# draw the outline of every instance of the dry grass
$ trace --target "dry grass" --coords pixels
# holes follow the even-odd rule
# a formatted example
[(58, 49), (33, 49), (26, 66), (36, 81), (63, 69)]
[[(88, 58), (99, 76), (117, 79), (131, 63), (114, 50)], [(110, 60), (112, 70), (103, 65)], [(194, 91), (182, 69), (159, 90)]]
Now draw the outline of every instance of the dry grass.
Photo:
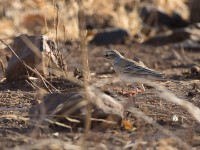
[[(15, 0), (11, 3), (11, 1), (7, 1), (5, 4), (3, 0), (0, 1), (2, 5), (5, 13), (1, 14), (2, 18), (0, 26), (1, 39), (13, 37), (21, 33), (34, 34), (44, 34), (54, 38), (58, 38), (60, 41), (64, 40), (63, 36), (65, 36), (67, 40), (74, 39), (79, 39), (79, 28), (78, 13), (79, 7), (76, 1), (72, 0), (67, 1), (61, 0), (53, 1), (49, 0), (37, 1), (21, 1), (21, 3)], [(114, 26), (124, 28), (129, 30), (132, 35), (139, 33), (143, 26), (139, 17), (139, 9), (143, 4), (149, 3), (146, 5), (152, 4), (162, 10), (169, 14), (171, 14), (175, 9), (183, 15), (184, 19), (188, 19), (189, 12), (185, 3), (185, 0), (174, 1), (172, 0), (156, 0), (152, 2), (137, 0), (139, 1), (129, 0), (124, 1), (108, 0), (103, 1), (99, 0), (88, 0), (83, 2), (83, 7), (85, 14), (91, 16), (94, 14), (98, 14), (103, 17), (106, 18), (110, 17), (110, 20)], [(132, 10), (127, 10), (125, 6), (129, 6)], [(57, 8), (59, 8), (58, 14), (59, 18), (55, 16), (57, 16)]]

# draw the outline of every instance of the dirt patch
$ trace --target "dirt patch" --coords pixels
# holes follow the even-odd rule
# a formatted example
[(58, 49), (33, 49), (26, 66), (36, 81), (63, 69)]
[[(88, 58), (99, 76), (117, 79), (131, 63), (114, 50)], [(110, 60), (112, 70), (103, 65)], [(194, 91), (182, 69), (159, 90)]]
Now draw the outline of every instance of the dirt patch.
[[(153, 148), (172, 147), (180, 148), (182, 147), (175, 138), (165, 134), (154, 126), (148, 123), (133, 113), (126, 111), (124, 115), (126, 119), (130, 121), (134, 128), (134, 131), (128, 131), (120, 127), (115, 128), (104, 131), (92, 130), (86, 138), (83, 133), (84, 129), (82, 128), (70, 130), (62, 128), (46, 128), (43, 130), (37, 130), (29, 125), (27, 120), (21, 118), (29, 118), (27, 109), (22, 111), (0, 111), (1, 116), (0, 123), (0, 135), (1, 149), (16, 148), (26, 149), (28, 145), (32, 144), (28, 149), (34, 149), (34, 144), (38, 146), (39, 149), (54, 149), (56, 144), (60, 149), (64, 142), (78, 148), (85, 146), (89, 147), (91, 149), (121, 149), (138, 148), (145, 149), (150, 147)], [(128, 45), (114, 45), (107, 47), (102, 46), (98, 47), (91, 45), (88, 46), (89, 54), (89, 63), (93, 83), (109, 77), (112, 78), (116, 76), (110, 64), (102, 58), (96, 57), (108, 49), (114, 49), (118, 50), (126, 56), (132, 59), (138, 56), (148, 67), (165, 73), (167, 78), (177, 80), (177, 82), (170, 81), (157, 81), (157, 83), (164, 86), (178, 97), (186, 101), (188, 101), (199, 107), (200, 107), (200, 90), (199, 75), (193, 76), (191, 72), (192, 63), (184, 59), (183, 54), (193, 61), (198, 63), (200, 60), (200, 54), (196, 51), (185, 51), (184, 53), (180, 50), (167, 47), (149, 47), (137, 44), (132, 44)], [(142, 111), (160, 125), (164, 128), (172, 132), (174, 136), (176, 136), (184, 142), (193, 147), (198, 148), (200, 147), (200, 132), (199, 123), (189, 114), (185, 108), (159, 97), (155, 88), (145, 85), (147, 90), (143, 93), (139, 94), (135, 97), (128, 95), (123, 95), (121, 91), (128, 91), (133, 90), (131, 86), (121, 82), (117, 83), (108, 82), (108, 83), (101, 87), (100, 89), (125, 105), (127, 103), (126, 108), (136, 107)], [(8, 83), (2, 82), (0, 85), (0, 101), (1, 107), (14, 108), (30, 108), (36, 104), (37, 96), (37, 92), (28, 84), (25, 82), (19, 81), (17, 82)], [(64, 45), (68, 51), (62, 54), (65, 56), (73, 55), (73, 57), (67, 59), (68, 69), (72, 72), (75, 66), (81, 68), (81, 63), (79, 50), (73, 51), (77, 45), (72, 46)], [(52, 78), (51, 83), (60, 90), (74, 89), (77, 86), (68, 81), (61, 78)], [(57, 139), (50, 144), (44, 139)], [(173, 120), (174, 117), (179, 119), (178, 120)], [(6, 115), (8, 117), (2, 117)], [(84, 140), (86, 141), (84, 146)]]

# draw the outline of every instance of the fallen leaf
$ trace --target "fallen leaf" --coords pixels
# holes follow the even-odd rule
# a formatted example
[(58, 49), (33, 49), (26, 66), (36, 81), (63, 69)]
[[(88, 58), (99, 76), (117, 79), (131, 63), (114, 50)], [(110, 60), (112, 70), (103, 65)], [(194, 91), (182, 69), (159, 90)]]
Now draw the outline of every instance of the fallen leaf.
[(122, 126), (125, 130), (132, 131), (136, 130), (136, 128), (132, 126), (131, 122), (128, 120), (123, 120), (122, 122)]

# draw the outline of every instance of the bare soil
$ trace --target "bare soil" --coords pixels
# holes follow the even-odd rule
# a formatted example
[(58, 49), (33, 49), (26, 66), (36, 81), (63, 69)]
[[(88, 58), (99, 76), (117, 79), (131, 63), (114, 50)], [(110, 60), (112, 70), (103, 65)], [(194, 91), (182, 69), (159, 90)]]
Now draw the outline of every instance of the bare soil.
[[(160, 130), (153, 125), (148, 123), (141, 118), (130, 112), (125, 112), (124, 117), (129, 120), (134, 128), (131, 132), (123, 127), (118, 127), (101, 131), (92, 130), (86, 137), (83, 132), (85, 130), (82, 128), (70, 130), (62, 128), (46, 128), (43, 130), (38, 130), (29, 125), (27, 121), (19, 117), (29, 118), (28, 111), (0, 111), (0, 149), (77, 149), (85, 146), (89, 149), (145, 149), (149, 148), (156, 149), (187, 149), (183, 143), (185, 142), (194, 149), (200, 149), (200, 124), (188, 113), (186, 109), (171, 102), (165, 100), (159, 97), (155, 88), (145, 85), (146, 91), (135, 96), (129, 95), (123, 95), (121, 91), (131, 91), (131, 86), (124, 83), (109, 83), (100, 88), (118, 100), (119, 96), (123, 98), (123, 101), (128, 103), (127, 108), (134, 107), (138, 108), (164, 128), (172, 132), (174, 137), (165, 134), (163, 130)], [(112, 77), (116, 76), (110, 64), (98, 56), (108, 49), (115, 49), (121, 52), (125, 56), (131, 59), (138, 57), (149, 67), (166, 74), (166, 78), (176, 80), (179, 82), (167, 81), (155, 81), (164, 86), (178, 97), (186, 101), (188, 101), (200, 107), (200, 74), (192, 69), (194, 64), (186, 59), (196, 62), (200, 62), (200, 51), (185, 50), (185, 51), (167, 46), (163, 47), (153, 47), (136, 44), (128, 44), (126, 45), (120, 45), (102, 46), (88, 45), (89, 57), (89, 64), (93, 82), (99, 81), (106, 76)], [(21, 108), (26, 107), (30, 108), (37, 104), (37, 92), (29, 85), (23, 81), (16, 81), (18, 82), (8, 83), (4, 82), (0, 83), (0, 106), (10, 108)], [(63, 45), (63, 55), (66, 56), (66, 61), (68, 65), (68, 71), (72, 72), (75, 66), (81, 68), (81, 53), (77, 43)], [(63, 79), (54, 78), (52, 83), (59, 89), (72, 89), (75, 85)], [(179, 117), (177, 121), (173, 121), (173, 116)], [(182, 144), (180, 144), (175, 136), (182, 140)], [(70, 144), (73, 148), (68, 147), (66, 144)]]

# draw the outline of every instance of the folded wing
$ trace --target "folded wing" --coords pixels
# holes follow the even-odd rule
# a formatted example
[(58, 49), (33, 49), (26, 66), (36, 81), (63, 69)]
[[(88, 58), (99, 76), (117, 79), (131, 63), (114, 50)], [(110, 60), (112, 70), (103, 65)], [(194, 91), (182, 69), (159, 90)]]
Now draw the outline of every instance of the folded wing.
[(164, 74), (153, 70), (148, 68), (149, 67), (139, 65), (139, 63), (135, 63), (135, 64), (134, 66), (132, 62), (131, 64), (128, 64), (123, 67), (123, 73), (129, 73), (133, 74), (138, 75), (139, 78), (140, 74), (142, 76), (149, 76), (158, 78), (162, 78)]

